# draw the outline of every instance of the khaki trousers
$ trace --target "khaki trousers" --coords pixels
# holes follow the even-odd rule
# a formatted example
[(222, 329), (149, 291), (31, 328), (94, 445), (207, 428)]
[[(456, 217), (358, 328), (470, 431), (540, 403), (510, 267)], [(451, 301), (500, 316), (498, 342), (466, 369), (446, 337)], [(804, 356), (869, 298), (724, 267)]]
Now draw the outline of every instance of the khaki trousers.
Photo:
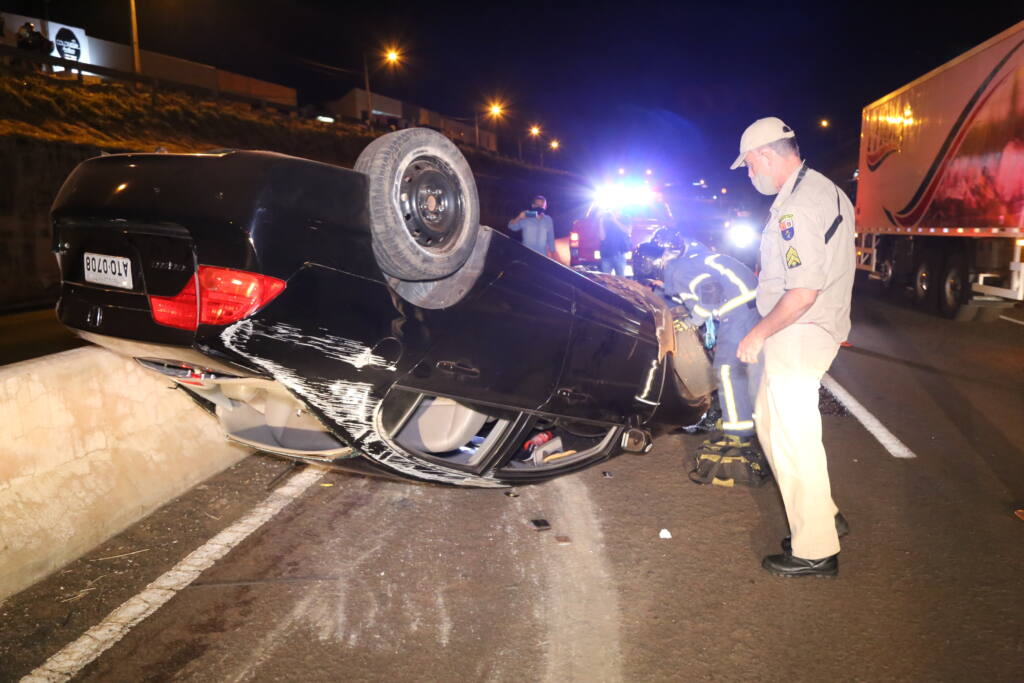
[(756, 399), (754, 418), (759, 440), (768, 459), (782, 496), (792, 537), (792, 553), (797, 557), (814, 560), (837, 554), (840, 548), (834, 520), (837, 508), (832, 498), (826, 456), (822, 441), (821, 417), (818, 406), (820, 380), (836, 356), (839, 346), (830, 334), (817, 325), (796, 323), (778, 332), (765, 340), (763, 374)]

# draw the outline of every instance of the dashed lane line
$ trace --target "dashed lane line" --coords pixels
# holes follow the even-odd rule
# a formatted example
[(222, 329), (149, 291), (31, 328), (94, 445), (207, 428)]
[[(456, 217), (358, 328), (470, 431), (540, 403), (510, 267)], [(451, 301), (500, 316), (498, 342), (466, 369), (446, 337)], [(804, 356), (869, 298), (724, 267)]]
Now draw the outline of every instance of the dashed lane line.
[(822, 380), (822, 384), (879, 442), (893, 457), (905, 459), (917, 458), (915, 454), (860, 403), (829, 375), (825, 374)]
[(287, 483), (277, 489), (241, 519), (216, 535), (146, 587), (143, 591), (125, 602), (111, 613), (100, 623), (52, 656), (43, 664), (21, 679), (22, 683), (67, 681), (125, 636), (130, 630), (152, 614), (219, 560), (298, 497), (324, 475), (325, 470), (310, 467), (290, 478)]

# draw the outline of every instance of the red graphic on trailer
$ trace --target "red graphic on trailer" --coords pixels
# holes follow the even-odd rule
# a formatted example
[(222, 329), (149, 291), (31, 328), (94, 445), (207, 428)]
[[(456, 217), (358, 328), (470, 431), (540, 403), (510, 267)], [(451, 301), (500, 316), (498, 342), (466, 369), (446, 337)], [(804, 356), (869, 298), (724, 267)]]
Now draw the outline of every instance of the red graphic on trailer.
[[(909, 204), (900, 211), (886, 211), (891, 221), (900, 226), (955, 227), (969, 225), (982, 225), (996, 227), (1024, 227), (1024, 66), (1013, 71), (998, 75), (979, 95), (973, 106), (950, 136), (933, 168)], [(1019, 42), (1014, 51), (1024, 44)]]

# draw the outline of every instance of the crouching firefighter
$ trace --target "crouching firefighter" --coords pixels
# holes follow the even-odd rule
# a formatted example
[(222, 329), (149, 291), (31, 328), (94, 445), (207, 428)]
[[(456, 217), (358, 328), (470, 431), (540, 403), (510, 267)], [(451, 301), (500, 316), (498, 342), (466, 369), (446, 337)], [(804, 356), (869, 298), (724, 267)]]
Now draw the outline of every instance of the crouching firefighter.
[(737, 345), (760, 320), (755, 303), (757, 279), (751, 270), (733, 257), (712, 252), (706, 245), (688, 238), (680, 255), (666, 261), (664, 269), (664, 289), (667, 296), (687, 309), (690, 318), (674, 323), (694, 327), (705, 326), (705, 347), (714, 349), (713, 364), (722, 416), (719, 432), (712, 434), (697, 450), (690, 478), (697, 483), (725, 485), (742, 484), (759, 486), (770, 476), (767, 461), (754, 438), (753, 401), (760, 376), (759, 366), (738, 362)]

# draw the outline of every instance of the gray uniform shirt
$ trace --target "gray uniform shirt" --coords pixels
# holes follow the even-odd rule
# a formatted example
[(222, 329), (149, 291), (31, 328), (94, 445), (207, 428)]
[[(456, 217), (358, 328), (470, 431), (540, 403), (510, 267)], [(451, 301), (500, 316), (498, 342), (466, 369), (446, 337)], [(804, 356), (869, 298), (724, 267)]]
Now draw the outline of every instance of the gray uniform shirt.
[[(759, 313), (764, 317), (771, 311), (787, 290), (797, 288), (820, 290), (815, 303), (795, 322), (816, 324), (829, 332), (838, 343), (845, 341), (850, 329), (850, 308), (856, 261), (854, 242), (854, 208), (848, 197), (829, 179), (804, 165), (787, 179), (772, 205), (769, 219), (763, 231), (760, 253), (761, 267), (758, 282), (756, 302)], [(838, 216), (842, 218), (827, 243), (826, 234)]]

